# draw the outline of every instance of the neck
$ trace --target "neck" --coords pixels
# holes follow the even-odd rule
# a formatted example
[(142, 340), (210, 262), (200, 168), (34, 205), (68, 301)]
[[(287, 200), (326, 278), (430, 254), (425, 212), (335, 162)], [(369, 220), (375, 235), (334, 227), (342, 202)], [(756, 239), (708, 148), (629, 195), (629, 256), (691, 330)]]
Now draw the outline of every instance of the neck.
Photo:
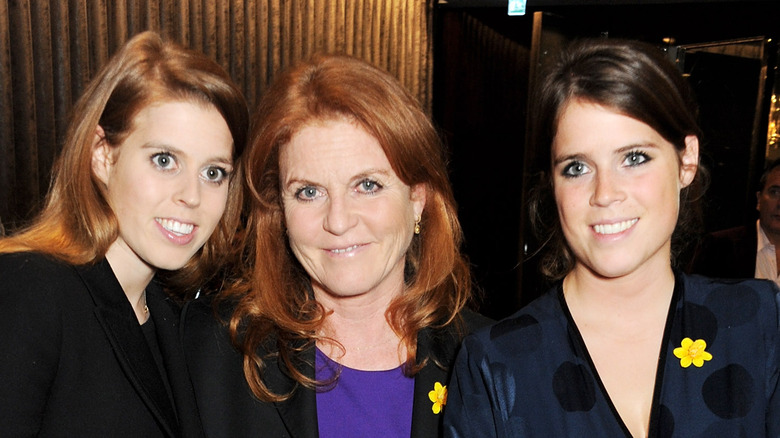
[(335, 297), (315, 288), (315, 297), (328, 314), (319, 334), (327, 339), (318, 340), (317, 346), (330, 358), (348, 367), (364, 370), (383, 370), (395, 368), (405, 361), (406, 350), (400, 345), (400, 338), (387, 321), (386, 312), (394, 295), (386, 294), (367, 294), (351, 297)]
[(573, 315), (578, 315), (581, 320), (601, 321), (606, 324), (615, 325), (628, 329), (635, 327), (641, 332), (649, 321), (665, 320), (673, 292), (675, 279), (670, 265), (656, 269), (644, 269), (619, 278), (606, 278), (597, 275), (580, 264), (564, 279), (563, 286), (566, 301)]
[(773, 232), (769, 230), (768, 230), (759, 222), (760, 227), (771, 244), (775, 247), (776, 251), (780, 248), (780, 233)]
[(109, 249), (106, 254), (106, 258), (113, 271), (129, 302), (131, 304), (140, 323), (144, 323), (148, 318), (148, 311), (145, 292), (146, 288), (154, 276), (155, 270), (136, 257), (127, 257), (127, 252), (129, 249), (122, 247), (115, 242)]

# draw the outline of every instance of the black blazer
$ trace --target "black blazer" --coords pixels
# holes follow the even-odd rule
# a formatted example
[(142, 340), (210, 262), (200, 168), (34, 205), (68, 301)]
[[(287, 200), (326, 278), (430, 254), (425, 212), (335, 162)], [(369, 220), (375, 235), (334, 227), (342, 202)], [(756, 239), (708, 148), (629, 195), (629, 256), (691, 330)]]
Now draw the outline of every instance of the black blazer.
[(0, 254), (0, 403), (0, 436), (123, 437), (160, 437), (203, 436), (178, 339), (179, 310), (153, 281), (147, 289), (147, 301), (171, 390), (169, 395), (154, 357), (131, 306), (106, 260), (91, 266), (74, 267), (34, 253)]
[[(253, 396), (244, 377), (242, 366), (242, 356), (232, 347), (226, 327), (216, 317), (209, 299), (197, 299), (185, 305), (182, 324), (184, 349), (204, 430), (208, 437), (273, 437), (318, 438), (318, 429), (315, 391), (299, 388), (289, 400), (277, 403), (263, 403)], [(433, 413), (428, 393), (434, 389), (435, 381), (444, 384), (449, 381), (450, 371), (441, 369), (430, 362), (415, 377), (411, 437), (441, 437), (441, 418), (446, 408), (438, 415)], [(421, 357), (431, 352), (446, 364), (453, 364), (461, 340), (450, 330), (440, 330), (424, 330), (418, 337), (418, 351)], [(265, 370), (264, 382), (278, 393), (289, 391), (296, 384), (276, 362), (270, 362)], [(468, 332), (494, 321), (473, 312), (465, 311), (464, 316)], [(315, 351), (313, 347), (305, 353), (307, 362), (313, 363)], [(230, 311), (223, 311), (220, 318), (229, 319)], [(305, 371), (313, 378), (313, 367)]]
[(757, 246), (758, 240), (756, 223), (714, 232), (705, 236), (697, 249), (688, 271), (692, 273), (717, 278), (751, 278), (755, 276)]

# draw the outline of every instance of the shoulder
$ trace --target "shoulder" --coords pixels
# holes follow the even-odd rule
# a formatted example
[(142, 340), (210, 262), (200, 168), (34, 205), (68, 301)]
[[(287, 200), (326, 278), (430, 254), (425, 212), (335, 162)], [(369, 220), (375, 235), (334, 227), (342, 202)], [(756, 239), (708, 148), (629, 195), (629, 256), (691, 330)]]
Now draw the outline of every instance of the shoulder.
[(183, 306), (181, 313), (181, 320), (183, 333), (185, 340), (190, 339), (196, 339), (202, 336), (206, 336), (210, 333), (216, 332), (226, 331), (226, 323), (229, 319), (232, 311), (232, 306), (227, 304), (217, 305), (214, 295), (206, 295), (187, 301)]
[(694, 274), (680, 274), (684, 282), (686, 300), (712, 299), (712, 295), (723, 294), (723, 299), (730, 300), (738, 300), (746, 295), (753, 295), (764, 300), (774, 300), (779, 291), (777, 285), (770, 280), (750, 278), (736, 279), (715, 278)]
[[(702, 239), (701, 245), (703, 250), (712, 250), (716, 251), (720, 248), (744, 245), (755, 242), (757, 238), (756, 224), (735, 227), (716, 231), (706, 234)], [(720, 254), (714, 253), (705, 253), (704, 255), (717, 256)]]
[(11, 279), (11, 275), (33, 275), (37, 277), (43, 277), (54, 274), (67, 274), (76, 275), (72, 265), (63, 262), (51, 257), (35, 252), (19, 252), (17, 253), (10, 253), (0, 254), (0, 274), (5, 279)]
[(733, 239), (746, 237), (752, 235), (756, 235), (756, 227), (755, 223), (750, 225), (745, 225), (726, 229), (713, 232), (707, 235), (709, 238), (716, 239)]
[(471, 333), (477, 330), (490, 325), (496, 322), (494, 319), (490, 318), (479, 313), (469, 309), (466, 309), (461, 312), (461, 316), (463, 321), (466, 334)]
[[(466, 338), (465, 342), (469, 349), (475, 352), (493, 350), (531, 351), (539, 347), (542, 337), (543, 327), (566, 327), (561, 321), (564, 317), (557, 298), (557, 285), (515, 313), (492, 324), (479, 329)], [(544, 331), (549, 334), (551, 328), (545, 328)]]
[(0, 292), (0, 300), (18, 299), (39, 301), (43, 300), (57, 300), (63, 294), (59, 292), (70, 290), (77, 287), (85, 287), (74, 266), (38, 253), (27, 252), (23, 253), (0, 254)]
[(774, 282), (761, 279), (719, 279), (696, 275), (689, 275), (683, 274), (684, 286), (684, 305), (692, 304), (705, 308), (719, 320), (728, 321), (730, 326), (752, 320), (760, 321), (761, 325), (769, 325), (776, 326), (778, 322), (778, 305), (780, 301), (780, 290)]

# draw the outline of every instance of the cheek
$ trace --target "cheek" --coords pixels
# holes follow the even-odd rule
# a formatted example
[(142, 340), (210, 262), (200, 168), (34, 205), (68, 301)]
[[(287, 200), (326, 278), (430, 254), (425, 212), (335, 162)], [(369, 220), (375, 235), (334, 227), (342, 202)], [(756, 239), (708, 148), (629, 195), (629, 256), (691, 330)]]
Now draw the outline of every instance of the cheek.
[(294, 250), (302, 244), (311, 239), (315, 222), (313, 215), (304, 209), (298, 208), (284, 208), (284, 218), (289, 244)]
[(584, 193), (579, 193), (572, 187), (561, 188), (558, 185), (558, 188), (554, 189), (554, 199), (559, 217), (562, 222), (571, 217), (576, 216), (583, 206), (579, 204), (583, 202), (587, 203), (588, 199)]

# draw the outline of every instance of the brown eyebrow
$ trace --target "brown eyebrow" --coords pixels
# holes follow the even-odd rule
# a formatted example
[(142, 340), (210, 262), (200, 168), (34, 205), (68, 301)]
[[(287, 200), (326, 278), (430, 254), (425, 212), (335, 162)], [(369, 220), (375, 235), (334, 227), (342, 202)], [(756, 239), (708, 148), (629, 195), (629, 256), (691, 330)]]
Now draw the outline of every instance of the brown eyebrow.
[[(649, 148), (656, 149), (659, 147), (654, 143), (649, 142), (647, 143), (635, 143), (624, 146), (617, 149), (613, 154), (621, 155), (636, 149), (645, 148)], [(556, 166), (564, 162), (571, 161), (581, 161), (585, 159), (585, 154), (572, 154), (556, 158), (553, 161), (553, 166)]]

